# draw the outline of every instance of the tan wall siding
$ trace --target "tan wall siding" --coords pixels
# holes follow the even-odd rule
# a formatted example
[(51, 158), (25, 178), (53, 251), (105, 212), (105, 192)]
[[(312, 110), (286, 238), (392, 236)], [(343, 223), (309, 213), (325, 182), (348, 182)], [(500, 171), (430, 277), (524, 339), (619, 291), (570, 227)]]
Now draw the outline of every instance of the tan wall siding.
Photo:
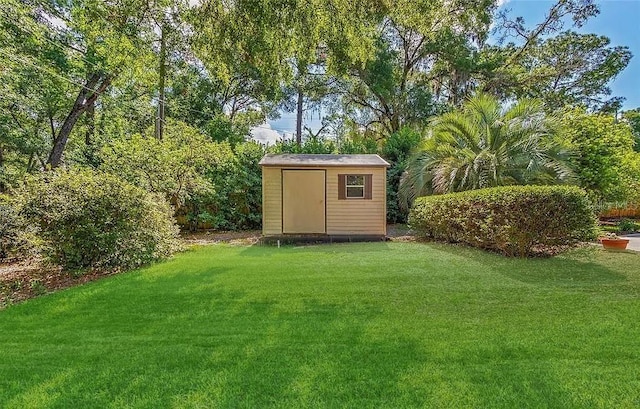
[(263, 220), (263, 235), (277, 235), (282, 234), (282, 218), (281, 169), (276, 168), (262, 167)]
[[(332, 235), (366, 234), (373, 235), (386, 235), (386, 168), (356, 168), (328, 167), (326, 174), (326, 216), (327, 234)], [(282, 190), (281, 168), (273, 167), (263, 167), (263, 235), (282, 235)], [(338, 200), (338, 174), (372, 174), (372, 200), (356, 199)]]
[[(386, 235), (386, 168), (351, 168), (329, 167), (327, 171), (327, 234), (361, 234)], [(356, 199), (338, 200), (338, 174), (372, 174), (372, 200)]]

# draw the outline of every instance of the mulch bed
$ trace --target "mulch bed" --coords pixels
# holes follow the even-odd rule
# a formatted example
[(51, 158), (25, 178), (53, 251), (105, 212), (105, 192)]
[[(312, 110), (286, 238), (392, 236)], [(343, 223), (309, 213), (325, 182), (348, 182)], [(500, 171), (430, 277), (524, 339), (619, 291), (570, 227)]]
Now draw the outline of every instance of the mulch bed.
[(0, 264), (0, 309), (12, 304), (48, 293), (93, 281), (103, 277), (115, 274), (117, 271), (89, 271), (80, 275), (62, 271), (60, 267), (48, 265), (38, 261), (31, 261), (27, 262), (4, 263)]
[[(117, 271), (102, 271), (94, 270), (78, 274), (63, 271), (60, 267), (48, 265), (37, 260), (28, 261), (0, 263), (0, 309), (19, 302), (45, 294), (96, 280), (117, 273)], [(193, 233), (184, 233), (182, 239), (187, 246), (194, 245), (205, 245), (221, 243), (228, 243), (234, 245), (252, 245), (259, 242), (261, 235), (261, 231), (219, 232), (213, 232), (205, 231)], [(412, 241), (416, 239), (404, 225), (390, 225), (388, 229), (388, 235), (391, 240), (398, 241)]]
[(39, 260), (29, 260), (25, 261), (6, 262), (0, 263), (0, 310), (10, 305), (42, 295), (93, 281), (116, 274), (121, 271), (115, 270), (88, 270), (80, 273), (63, 271), (61, 267), (50, 265)]
[(225, 232), (213, 231), (187, 232), (183, 233), (182, 238), (183, 242), (187, 245), (205, 245), (222, 243), (226, 243), (234, 245), (252, 245), (257, 243), (260, 239), (261, 235), (261, 231), (257, 230), (252, 230), (250, 231), (233, 231)]

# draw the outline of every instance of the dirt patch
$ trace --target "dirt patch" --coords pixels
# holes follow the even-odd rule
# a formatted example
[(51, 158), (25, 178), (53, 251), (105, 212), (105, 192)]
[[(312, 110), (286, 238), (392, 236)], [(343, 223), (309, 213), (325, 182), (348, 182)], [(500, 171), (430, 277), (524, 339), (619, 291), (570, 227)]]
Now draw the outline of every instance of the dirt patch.
[(387, 238), (392, 241), (399, 241), (403, 242), (412, 241), (418, 240), (415, 234), (407, 225), (403, 224), (393, 224), (387, 226)]
[(251, 245), (255, 244), (260, 240), (261, 232), (257, 230), (253, 230), (249, 231), (229, 231), (225, 232), (215, 231), (208, 231), (183, 233), (182, 237), (183, 241), (186, 245), (204, 245), (222, 243), (226, 243), (234, 245)]
[(96, 280), (105, 276), (115, 274), (115, 272), (90, 271), (80, 275), (62, 271), (60, 267), (48, 265), (44, 263), (35, 261), (15, 263), (0, 264), (0, 309), (12, 304), (41, 295)]

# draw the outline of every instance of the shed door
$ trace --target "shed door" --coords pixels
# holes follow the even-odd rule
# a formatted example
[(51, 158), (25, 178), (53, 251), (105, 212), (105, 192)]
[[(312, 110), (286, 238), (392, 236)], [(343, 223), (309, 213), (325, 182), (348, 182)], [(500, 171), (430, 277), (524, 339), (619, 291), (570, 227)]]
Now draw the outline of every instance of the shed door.
[(314, 233), (326, 233), (325, 214), (325, 170), (282, 170), (283, 186), (283, 233), (301, 234)]

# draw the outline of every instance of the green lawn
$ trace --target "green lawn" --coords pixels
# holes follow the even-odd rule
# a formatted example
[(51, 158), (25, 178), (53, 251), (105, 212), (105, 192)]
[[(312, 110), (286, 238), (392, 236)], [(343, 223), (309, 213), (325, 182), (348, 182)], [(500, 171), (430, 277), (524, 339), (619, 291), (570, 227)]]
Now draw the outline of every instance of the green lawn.
[(415, 407), (443, 408), (640, 407), (640, 255), (584, 249), (553, 259), (518, 260), (454, 246), (411, 243), (363, 243), (280, 248), (213, 246), (199, 248), (180, 255), (168, 262), (39, 298), (0, 311), (0, 407), (120, 408), (315, 407), (392, 408)]

